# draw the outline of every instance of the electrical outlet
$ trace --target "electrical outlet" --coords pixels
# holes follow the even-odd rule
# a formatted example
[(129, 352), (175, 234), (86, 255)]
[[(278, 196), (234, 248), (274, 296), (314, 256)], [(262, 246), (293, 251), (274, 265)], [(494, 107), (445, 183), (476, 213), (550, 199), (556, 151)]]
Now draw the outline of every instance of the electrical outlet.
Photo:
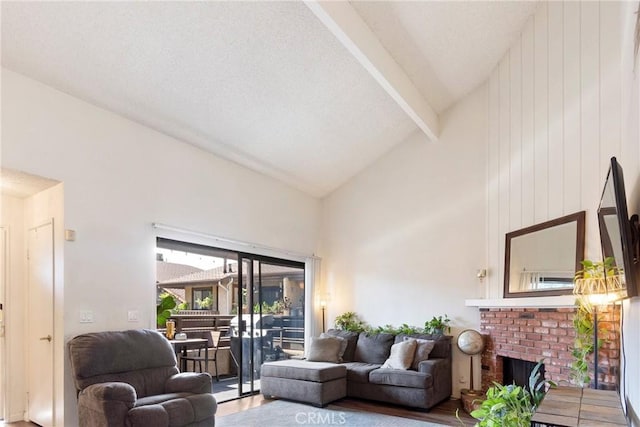
[(464, 375), (460, 375), (459, 378), (459, 383), (466, 383), (466, 379)]
[(128, 313), (128, 317), (127, 317), (129, 322), (139, 322), (139, 311), (137, 310), (129, 310)]

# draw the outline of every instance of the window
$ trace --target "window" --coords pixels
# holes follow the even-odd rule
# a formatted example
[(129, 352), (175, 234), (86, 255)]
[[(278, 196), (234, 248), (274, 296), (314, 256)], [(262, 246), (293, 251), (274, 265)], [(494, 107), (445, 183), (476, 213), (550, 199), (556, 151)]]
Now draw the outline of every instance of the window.
[(211, 287), (206, 287), (202, 288), (193, 288), (192, 293), (193, 309), (198, 310), (216, 310), (217, 312), (218, 307), (217, 298), (217, 294), (214, 294)]

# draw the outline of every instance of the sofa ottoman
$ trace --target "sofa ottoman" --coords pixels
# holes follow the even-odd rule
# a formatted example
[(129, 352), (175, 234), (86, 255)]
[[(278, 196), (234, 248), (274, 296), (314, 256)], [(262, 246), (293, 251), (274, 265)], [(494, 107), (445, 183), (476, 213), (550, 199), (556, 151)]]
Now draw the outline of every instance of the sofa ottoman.
[(263, 363), (261, 370), (261, 393), (266, 396), (277, 397), (309, 403), (321, 407), (325, 406), (331, 402), (346, 396), (347, 392), (347, 385), (346, 380), (347, 370), (345, 366), (340, 364), (289, 359), (281, 361)]

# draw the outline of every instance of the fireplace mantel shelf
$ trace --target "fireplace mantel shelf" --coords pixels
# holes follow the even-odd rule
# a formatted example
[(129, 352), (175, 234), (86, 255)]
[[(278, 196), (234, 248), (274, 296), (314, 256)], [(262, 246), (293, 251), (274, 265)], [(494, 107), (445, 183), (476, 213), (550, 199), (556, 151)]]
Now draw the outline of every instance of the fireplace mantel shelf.
[(484, 299), (469, 299), (465, 300), (465, 306), (474, 307), (494, 308), (505, 307), (575, 307), (575, 296), (571, 295), (562, 295), (564, 296), (540, 297), (514, 298)]

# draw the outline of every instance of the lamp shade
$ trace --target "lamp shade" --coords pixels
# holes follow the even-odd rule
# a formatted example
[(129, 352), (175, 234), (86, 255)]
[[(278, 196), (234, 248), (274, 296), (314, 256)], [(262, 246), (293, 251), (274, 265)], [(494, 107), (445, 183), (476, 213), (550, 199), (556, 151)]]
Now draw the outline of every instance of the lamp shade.
[(611, 275), (604, 277), (595, 277), (575, 279), (573, 294), (588, 299), (591, 304), (605, 304), (626, 298), (626, 290), (624, 282), (624, 277), (620, 275)]

